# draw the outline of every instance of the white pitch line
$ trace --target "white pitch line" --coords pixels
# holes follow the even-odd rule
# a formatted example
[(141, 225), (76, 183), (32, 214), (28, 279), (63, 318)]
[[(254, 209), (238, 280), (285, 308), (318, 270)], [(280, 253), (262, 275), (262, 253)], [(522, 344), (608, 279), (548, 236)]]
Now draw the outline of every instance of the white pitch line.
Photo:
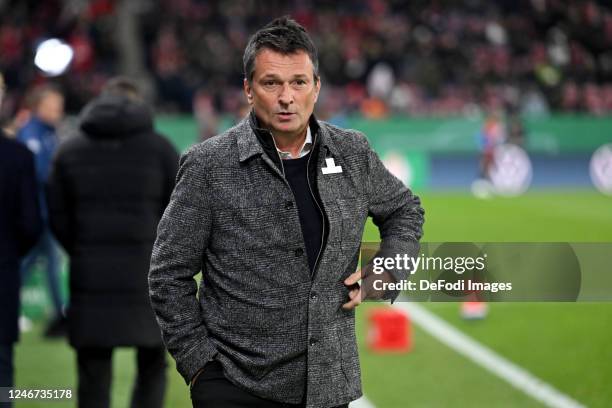
[(492, 350), (468, 336), (431, 312), (416, 303), (398, 302), (391, 305), (408, 315), (410, 319), (431, 335), (446, 345), (497, 376), (506, 381), (516, 388), (547, 406), (555, 408), (584, 408), (585, 406), (555, 388), (522, 368), (496, 353)]
[(375, 406), (364, 396), (362, 396), (362, 397), (354, 401), (349, 404), (349, 408), (375, 408)]

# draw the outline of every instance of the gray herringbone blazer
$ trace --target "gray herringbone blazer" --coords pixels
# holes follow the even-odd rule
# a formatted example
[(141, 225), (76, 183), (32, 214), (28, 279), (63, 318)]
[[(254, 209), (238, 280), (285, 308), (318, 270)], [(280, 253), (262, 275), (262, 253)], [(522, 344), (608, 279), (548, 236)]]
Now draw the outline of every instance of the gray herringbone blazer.
[[(177, 368), (187, 382), (210, 360), (217, 359), (232, 382), (258, 396), (286, 403), (300, 403), (306, 390), (307, 407), (331, 407), (357, 399), (361, 394), (360, 372), (354, 325), (354, 311), (345, 311), (340, 306), (348, 300), (348, 290), (342, 281), (356, 269), (360, 242), (366, 219), (370, 214), (380, 230), (383, 248), (416, 255), (422, 230), (423, 214), (418, 197), (387, 171), (362, 134), (320, 122), (317, 187), (327, 218), (328, 235), (315, 275), (311, 278), (297, 208), (287, 203), (295, 201), (292, 192), (282, 173), (264, 151), (246, 117), (241, 123), (222, 134), (194, 146), (182, 156), (176, 186), (160, 224), (152, 256), (149, 278), (151, 301), (169, 351), (176, 360)], [(324, 175), (320, 169), (327, 166), (325, 158), (331, 158), (343, 171)], [(194, 276), (202, 270), (202, 281), (198, 295)]]

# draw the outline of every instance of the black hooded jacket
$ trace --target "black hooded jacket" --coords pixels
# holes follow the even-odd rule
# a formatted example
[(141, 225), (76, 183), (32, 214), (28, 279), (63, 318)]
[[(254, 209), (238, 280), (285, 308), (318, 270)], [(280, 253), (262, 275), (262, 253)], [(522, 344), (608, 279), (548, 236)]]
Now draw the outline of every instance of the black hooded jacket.
[(172, 192), (178, 164), (178, 153), (167, 140), (154, 132), (151, 112), (145, 105), (117, 95), (104, 95), (95, 99), (82, 110), (80, 124), (81, 134), (60, 145), (54, 161), (49, 183), (49, 204), (52, 229), (70, 257), (70, 299), (68, 311), (70, 343), (75, 347), (92, 346), (155, 346), (161, 344), (160, 332), (149, 304), (147, 276), (152, 247), (156, 234), (156, 228)]

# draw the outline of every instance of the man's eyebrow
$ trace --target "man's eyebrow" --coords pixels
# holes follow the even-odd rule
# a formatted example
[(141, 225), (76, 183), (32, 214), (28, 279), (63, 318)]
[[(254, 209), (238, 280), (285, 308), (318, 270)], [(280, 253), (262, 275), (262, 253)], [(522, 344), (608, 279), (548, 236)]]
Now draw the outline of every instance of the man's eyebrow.
[[(271, 73), (267, 73), (269, 74), (264, 74), (260, 79), (260, 80), (264, 80), (271, 79), (279, 80), (281, 79), (279, 75)], [(309, 79), (309, 76), (306, 74), (300, 73), (292, 76), (291, 79)]]
[(268, 79), (280, 79), (280, 77), (276, 74), (269, 73), (264, 75), (260, 78), (261, 80)]

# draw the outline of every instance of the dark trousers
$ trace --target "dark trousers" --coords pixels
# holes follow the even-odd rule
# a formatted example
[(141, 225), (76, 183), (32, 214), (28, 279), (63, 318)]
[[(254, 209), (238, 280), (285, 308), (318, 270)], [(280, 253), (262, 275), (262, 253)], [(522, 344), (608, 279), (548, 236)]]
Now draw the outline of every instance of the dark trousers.
[[(6, 344), (0, 343), (0, 387), (14, 387), (14, 375), (13, 356), (14, 344)], [(0, 408), (10, 408), (13, 404), (6, 402), (0, 402)]]
[[(110, 392), (112, 377), (112, 348), (78, 348), (77, 353), (78, 375), (78, 389), (77, 396), (79, 408), (110, 408)], [(164, 347), (149, 348), (139, 347), (137, 351), (137, 376), (132, 393), (131, 408), (162, 408), (167, 381), (166, 374), (166, 352)]]
[[(251, 394), (241, 388), (236, 386), (224, 376), (222, 367), (220, 363), (216, 361), (212, 361), (205, 366), (203, 371), (198, 377), (190, 390), (193, 408), (300, 408), (305, 406), (305, 404), (292, 404), (282, 403), (261, 398)], [(348, 408), (348, 404), (334, 407), (335, 408)]]

